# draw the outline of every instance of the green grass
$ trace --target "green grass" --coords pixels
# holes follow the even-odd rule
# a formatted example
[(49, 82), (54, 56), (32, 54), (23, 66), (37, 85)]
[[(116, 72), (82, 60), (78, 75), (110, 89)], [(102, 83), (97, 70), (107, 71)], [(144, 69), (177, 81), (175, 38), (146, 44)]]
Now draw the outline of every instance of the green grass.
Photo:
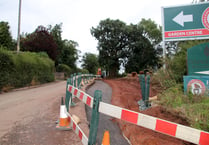
[(173, 109), (179, 111), (181, 111), (188, 120), (191, 126), (192, 127), (203, 130), (208, 131), (209, 131), (209, 97), (207, 96), (200, 96), (194, 95), (190, 93), (186, 95), (183, 92), (183, 88), (182, 84), (177, 84), (174, 86), (169, 88), (162, 92), (159, 96), (159, 103), (166, 108)]

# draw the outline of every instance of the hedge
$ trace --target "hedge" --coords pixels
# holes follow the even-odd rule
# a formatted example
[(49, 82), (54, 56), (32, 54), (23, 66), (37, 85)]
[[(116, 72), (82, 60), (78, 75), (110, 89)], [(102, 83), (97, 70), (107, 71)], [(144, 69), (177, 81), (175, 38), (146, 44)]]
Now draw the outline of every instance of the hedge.
[(54, 81), (54, 63), (46, 54), (42, 53), (23, 52), (17, 53), (12, 51), (8, 51), (1, 48), (0, 51), (0, 90), (1, 92), (4, 87), (15, 88), (22, 87), (31, 85), (44, 83)]
[(56, 67), (56, 71), (59, 72), (64, 72), (65, 78), (68, 77), (70, 77), (71, 74), (73, 74), (73, 71), (68, 65), (64, 64), (60, 64)]

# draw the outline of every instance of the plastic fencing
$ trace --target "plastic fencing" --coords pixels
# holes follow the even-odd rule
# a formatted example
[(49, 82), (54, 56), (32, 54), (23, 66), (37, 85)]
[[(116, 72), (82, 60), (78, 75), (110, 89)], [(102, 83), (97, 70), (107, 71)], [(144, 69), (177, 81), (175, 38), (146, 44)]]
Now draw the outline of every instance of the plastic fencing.
[(88, 145), (88, 138), (87, 137), (78, 125), (73, 119), (71, 115), (67, 112), (67, 111), (66, 109), (66, 114), (67, 114), (69, 118), (70, 126), (72, 126), (72, 128), (74, 131), (79, 137), (83, 145)]
[[(92, 119), (91, 122), (90, 127), (89, 138), (87, 138), (87, 137), (81, 129), (76, 123), (73, 119), (71, 115), (69, 113), (69, 106), (75, 106), (76, 104), (72, 102), (72, 98), (75, 97), (75, 93), (77, 92), (71, 93), (68, 88), (69, 85), (72, 86), (79, 88), (81, 88), (81, 86), (87, 84), (93, 80), (94, 79), (100, 77), (99, 75), (85, 74), (78, 73), (77, 75), (75, 74), (71, 75), (71, 77), (67, 80), (66, 91), (65, 103), (66, 111), (65, 111), (69, 118), (70, 124), (75, 132), (77, 134), (84, 145), (92, 145), (96, 143), (97, 128), (93, 128), (94, 126), (98, 127), (99, 115), (98, 111), (99, 101), (101, 100), (102, 94), (100, 90), (95, 91), (94, 102), (95, 100), (95, 105), (92, 110), (92, 117), (97, 119)], [(93, 101), (90, 101), (89, 100), (89, 98), (86, 99), (88, 103), (91, 107), (91, 109), (93, 105)], [(90, 102), (92, 103), (90, 105), (89, 103)], [(84, 93), (83, 90), (82, 92)]]
[[(204, 131), (185, 126), (175, 123), (161, 119), (147, 115), (133, 111), (123, 108), (109, 104), (103, 102), (99, 102), (99, 106), (98, 110), (99, 112), (115, 118), (123, 120), (136, 125), (141, 126), (166, 135), (172, 136), (176, 138), (180, 139), (193, 143), (203, 145), (209, 145), (209, 133)], [(93, 108), (94, 104), (94, 98), (82, 91), (72, 85), (68, 84), (67, 89), (70, 93), (71, 93), (76, 97), (80, 99), (80, 100), (91, 108)]]

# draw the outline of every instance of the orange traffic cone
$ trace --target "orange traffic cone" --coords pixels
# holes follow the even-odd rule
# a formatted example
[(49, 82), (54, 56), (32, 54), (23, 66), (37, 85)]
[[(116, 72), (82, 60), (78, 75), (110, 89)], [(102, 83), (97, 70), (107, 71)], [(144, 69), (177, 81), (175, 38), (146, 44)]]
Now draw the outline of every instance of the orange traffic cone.
[(70, 118), (67, 116), (66, 111), (66, 107), (65, 107), (63, 98), (63, 96), (61, 100), (60, 113), (60, 118), (58, 122), (59, 122), (57, 126), (56, 127), (57, 129), (66, 130), (70, 130), (71, 129), (70, 126)]
[(102, 145), (110, 145), (110, 138), (109, 131), (105, 130), (102, 142)]

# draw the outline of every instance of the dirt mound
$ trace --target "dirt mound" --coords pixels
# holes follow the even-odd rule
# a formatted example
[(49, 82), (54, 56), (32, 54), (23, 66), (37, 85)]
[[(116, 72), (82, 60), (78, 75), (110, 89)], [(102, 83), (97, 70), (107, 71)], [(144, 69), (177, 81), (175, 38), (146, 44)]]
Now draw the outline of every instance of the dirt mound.
[[(141, 96), (140, 85), (137, 77), (133, 77), (135, 78), (123, 78), (121, 79), (103, 80), (107, 83), (112, 87), (112, 98), (111, 103), (114, 105), (138, 112), (156, 117), (170, 121), (185, 125), (188, 125), (187, 121), (183, 118), (179, 117), (174, 111), (174, 113), (168, 112), (166, 110), (159, 106), (153, 107), (148, 109), (144, 111), (139, 111), (139, 107), (137, 102), (142, 98)], [(160, 145), (164, 144), (175, 145), (180, 145), (191, 144), (184, 141), (176, 139), (176, 138), (161, 134), (145, 128), (131, 124), (121, 120), (117, 119), (113, 119), (113, 121), (117, 122), (120, 128), (125, 135), (130, 141), (132, 145)], [(154, 96), (158, 93), (156, 92), (158, 91), (150, 89), (150, 97)]]

